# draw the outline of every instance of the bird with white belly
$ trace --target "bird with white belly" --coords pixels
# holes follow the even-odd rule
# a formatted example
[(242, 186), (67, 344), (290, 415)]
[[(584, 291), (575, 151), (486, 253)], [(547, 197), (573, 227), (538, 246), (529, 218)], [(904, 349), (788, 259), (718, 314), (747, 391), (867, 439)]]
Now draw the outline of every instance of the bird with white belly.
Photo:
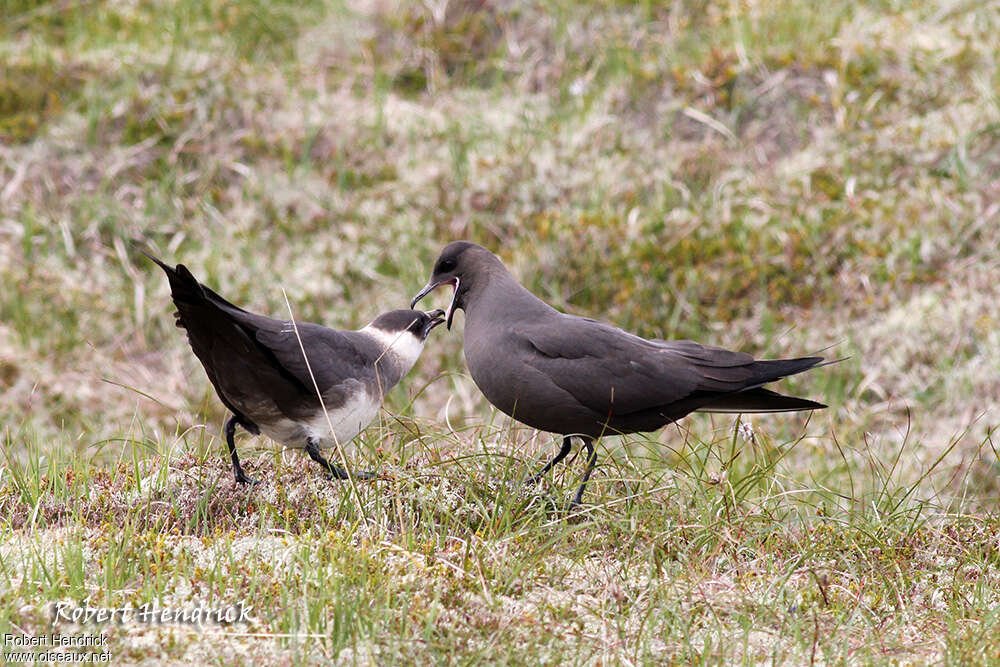
[[(177, 326), (186, 330), (190, 344), (222, 402), (232, 413), (224, 428), (236, 483), (255, 483), (243, 470), (236, 451), (234, 437), (237, 424), (252, 434), (264, 434), (286, 447), (303, 449), (334, 478), (347, 479), (349, 472), (327, 461), (320, 450), (345, 445), (367, 427), (379, 412), (385, 395), (413, 368), (432, 329), (443, 322), (443, 311), (392, 310), (382, 314), (358, 331), (341, 331), (310, 323), (276, 319), (249, 312), (233, 304), (196, 280), (184, 264), (172, 267), (147, 253), (167, 274), (176, 311)], [(353, 474), (359, 478), (375, 477), (367, 472)]]

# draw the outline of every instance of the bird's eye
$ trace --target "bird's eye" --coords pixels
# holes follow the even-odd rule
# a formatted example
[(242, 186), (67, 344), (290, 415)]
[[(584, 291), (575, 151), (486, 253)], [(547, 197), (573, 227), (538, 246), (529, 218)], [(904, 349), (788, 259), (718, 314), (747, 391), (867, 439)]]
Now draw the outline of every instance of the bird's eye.
[(438, 267), (438, 272), (445, 272), (453, 270), (457, 265), (457, 261), (453, 258), (445, 258), (440, 261)]

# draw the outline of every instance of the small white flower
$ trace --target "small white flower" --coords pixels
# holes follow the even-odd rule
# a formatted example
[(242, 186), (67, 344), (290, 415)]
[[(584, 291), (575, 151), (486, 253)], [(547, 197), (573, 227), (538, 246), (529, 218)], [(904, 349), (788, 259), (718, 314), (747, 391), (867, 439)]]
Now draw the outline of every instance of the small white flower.
[(750, 421), (741, 421), (738, 428), (738, 432), (745, 442), (755, 443), (755, 436), (752, 424)]

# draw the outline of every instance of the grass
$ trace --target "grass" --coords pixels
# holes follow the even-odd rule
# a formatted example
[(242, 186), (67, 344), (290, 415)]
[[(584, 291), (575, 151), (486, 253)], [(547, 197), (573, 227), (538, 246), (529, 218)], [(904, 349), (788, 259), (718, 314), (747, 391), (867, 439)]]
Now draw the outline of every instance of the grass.
[[(514, 662), (625, 663), (1000, 663), (997, 542), (1000, 337), (997, 182), (999, 12), (989, 5), (954, 3), (772, 3), (402, 3), (107, 3), (4, 3), (0, 9), (0, 272), (0, 352), (0, 635), (48, 632), (50, 603), (174, 607), (252, 605), (252, 622), (235, 626), (131, 623), (103, 626), (116, 662), (163, 661), (278, 663)], [(494, 248), (529, 289), (564, 310), (597, 317), (649, 337), (692, 338), (773, 357), (827, 351), (848, 361), (783, 382), (784, 388), (831, 404), (822, 414), (754, 417), (749, 433), (735, 417), (696, 415), (657, 434), (602, 441), (599, 467), (580, 512), (565, 511), (583, 462), (561, 466), (536, 490), (517, 483), (556, 451), (556, 439), (518, 428), (492, 412), (464, 370), (460, 331), (436, 331), (423, 357), (349, 455), (352, 466), (386, 472), (386, 480), (351, 488), (326, 482), (307, 460), (245, 435), (238, 442), (251, 475), (268, 481), (252, 491), (233, 488), (219, 435), (225, 414), (172, 319), (163, 277), (136, 250), (141, 243), (180, 263), (233, 301), (258, 312), (284, 314), (283, 286), (299, 319), (360, 327), (382, 309), (403, 306), (422, 284), (440, 247), (458, 237)]]
[[(250, 661), (374, 658), (385, 662), (447, 660), (457, 648), (467, 659), (521, 662), (527, 654), (543, 660), (677, 661), (846, 659), (856, 653), (921, 661), (940, 654), (941, 642), (955, 642), (958, 655), (992, 657), (990, 644), (962, 638), (976, 623), (987, 638), (996, 597), (996, 516), (954, 514), (909, 496), (884, 461), (871, 455), (873, 472), (846, 496), (828, 489), (829, 480), (801, 479), (787, 457), (807, 441), (775, 443), (759, 432), (747, 441), (737, 432), (709, 443), (678, 433), (682, 446), (666, 462), (657, 443), (639, 439), (610, 458), (590, 492), (591, 505), (569, 516), (551, 505), (563, 505), (578, 470), (568, 467), (536, 492), (517, 483), (545, 442), (526, 442), (503, 429), (480, 427), (449, 435), (424, 424), (388, 424), (370, 430), (357, 463), (386, 471), (388, 481), (359, 486), (361, 513), (344, 488), (324, 481), (302, 457), (250, 456), (251, 474), (270, 480), (254, 492), (234, 487), (216, 452), (198, 452), (204, 440), (176, 441), (165, 456), (131, 454), (115, 465), (95, 469), (86, 459), (64, 459), (58, 476), (14, 467), (4, 504), (13, 535), (4, 544), (4, 579), (19, 596), (50, 600), (88, 600), (93, 606), (223, 606), (245, 602), (258, 610), (244, 628), (118, 627), (107, 628), (124, 658), (144, 656), (136, 635), (154, 636), (161, 658), (209, 661), (215, 651), (234, 650)], [(13, 627), (45, 628), (47, 609), (21, 609)], [(911, 641), (926, 626), (940, 629), (934, 640)]]

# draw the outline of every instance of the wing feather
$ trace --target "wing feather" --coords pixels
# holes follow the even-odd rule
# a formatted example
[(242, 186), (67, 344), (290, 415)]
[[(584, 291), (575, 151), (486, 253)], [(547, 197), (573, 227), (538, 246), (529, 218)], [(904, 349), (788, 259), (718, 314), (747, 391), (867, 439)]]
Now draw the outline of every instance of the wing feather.
[(766, 383), (814, 366), (820, 359), (814, 357), (789, 360), (756, 360), (749, 354), (699, 344), (692, 341), (647, 340), (601, 322), (563, 314), (558, 326), (521, 325), (514, 333), (523, 339), (532, 353), (530, 363), (587, 408), (599, 414), (623, 416), (667, 407), (675, 403), (691, 400), (698, 402), (759, 387)]

